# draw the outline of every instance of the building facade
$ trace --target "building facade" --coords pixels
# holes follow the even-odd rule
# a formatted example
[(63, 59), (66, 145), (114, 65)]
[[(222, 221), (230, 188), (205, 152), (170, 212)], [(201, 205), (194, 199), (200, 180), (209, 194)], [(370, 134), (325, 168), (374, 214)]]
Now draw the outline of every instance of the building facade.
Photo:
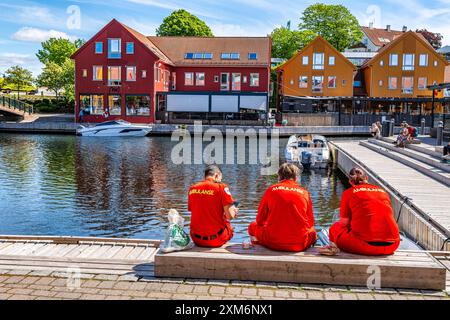
[(296, 99), (302, 102), (304, 97), (340, 97), (345, 96), (350, 98), (353, 94), (353, 80), (356, 67), (336, 49), (322, 37), (319, 36), (310, 43), (285, 63), (276, 68), (278, 85), (278, 94), (279, 104), (289, 99)]
[(101, 122), (106, 120), (122, 119), (135, 123), (153, 123), (157, 121), (167, 121), (169, 117), (182, 117), (187, 114), (195, 114), (200, 121), (213, 114), (218, 118), (236, 118), (243, 113), (256, 115), (267, 112), (270, 75), (270, 62), (271, 42), (269, 37), (240, 38), (236, 37), (148, 37), (113, 19), (71, 57), (75, 62), (75, 79), (76, 111), (78, 115), (81, 109), (84, 113), (83, 122)]

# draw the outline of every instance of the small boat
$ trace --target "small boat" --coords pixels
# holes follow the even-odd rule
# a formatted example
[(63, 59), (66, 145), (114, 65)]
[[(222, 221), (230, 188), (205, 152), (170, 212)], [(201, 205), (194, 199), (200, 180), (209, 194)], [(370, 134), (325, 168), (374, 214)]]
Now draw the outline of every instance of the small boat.
[(77, 130), (77, 136), (104, 137), (117, 137), (121, 136), (126, 137), (142, 137), (148, 135), (152, 130), (152, 126), (138, 125), (134, 125), (130, 123), (123, 120), (116, 120), (112, 121), (109, 121), (97, 124), (91, 127), (86, 127), (81, 124)]
[(319, 135), (313, 135), (312, 137), (309, 135), (302, 136), (293, 135), (289, 139), (285, 149), (285, 155), (286, 161), (301, 164), (306, 169), (322, 169), (327, 167), (331, 159), (330, 152), (326, 138)]

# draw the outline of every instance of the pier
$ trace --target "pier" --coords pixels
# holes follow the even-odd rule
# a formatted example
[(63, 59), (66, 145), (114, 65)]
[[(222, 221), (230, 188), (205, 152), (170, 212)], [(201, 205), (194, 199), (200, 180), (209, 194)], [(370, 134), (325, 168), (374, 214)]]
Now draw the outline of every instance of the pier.
[(417, 145), (410, 145), (405, 149), (397, 148), (392, 145), (393, 138), (384, 138), (384, 140), (369, 139), (368, 141), (336, 141), (331, 143), (338, 167), (344, 172), (348, 173), (353, 166), (361, 166), (368, 174), (371, 182), (384, 188), (390, 195), (392, 202), (395, 216), (401, 230), (425, 249), (440, 251), (450, 251), (450, 164), (441, 163), (438, 157), (438, 153), (433, 146), (424, 143)]

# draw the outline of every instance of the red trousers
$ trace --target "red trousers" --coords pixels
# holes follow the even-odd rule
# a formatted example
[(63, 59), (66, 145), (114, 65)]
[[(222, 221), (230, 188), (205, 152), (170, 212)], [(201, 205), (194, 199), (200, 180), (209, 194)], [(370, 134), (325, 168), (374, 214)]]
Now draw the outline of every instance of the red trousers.
[(288, 244), (282, 243), (283, 244), (266, 241), (264, 241), (265, 237), (264, 236), (265, 228), (260, 226), (256, 222), (252, 222), (248, 228), (249, 235), (257, 238), (257, 243), (270, 249), (280, 251), (295, 252), (299, 252), (304, 251), (312, 246), (317, 240), (317, 236), (315, 232), (306, 233), (303, 239), (295, 243)]
[(233, 229), (231, 225), (227, 224), (222, 234), (213, 240), (206, 240), (200, 239), (194, 236), (194, 235), (191, 231), (191, 238), (196, 245), (200, 247), (209, 247), (214, 248), (223, 246), (226, 243), (233, 237)]
[(391, 245), (385, 246), (375, 246), (371, 245), (364, 241), (354, 236), (347, 226), (342, 225), (340, 222), (336, 222), (336, 223), (332, 225), (329, 231), (329, 238), (331, 242), (335, 243), (340, 250), (350, 253), (364, 255), (372, 256), (383, 255), (391, 255), (396, 251), (400, 244), (400, 240), (398, 240)]

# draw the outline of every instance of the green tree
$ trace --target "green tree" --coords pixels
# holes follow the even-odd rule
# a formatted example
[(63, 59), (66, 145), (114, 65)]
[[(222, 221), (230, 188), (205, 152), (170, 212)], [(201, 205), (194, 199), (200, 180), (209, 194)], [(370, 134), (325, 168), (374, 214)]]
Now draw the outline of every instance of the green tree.
[(50, 90), (55, 92), (56, 97), (58, 98), (60, 92), (65, 86), (67, 81), (66, 76), (66, 71), (63, 66), (64, 65), (59, 65), (54, 62), (48, 62), (43, 69), (42, 73), (38, 77), (36, 82), (38, 86), (46, 87)]
[(169, 16), (164, 19), (162, 24), (157, 28), (156, 33), (157, 36), (189, 36), (210, 37), (214, 35), (211, 30), (207, 25), (207, 24), (196, 16), (191, 14), (185, 10), (181, 9), (171, 13)]
[(42, 49), (39, 50), (36, 55), (40, 62), (45, 65), (50, 62), (53, 62), (59, 65), (61, 65), (79, 48), (84, 44), (84, 41), (79, 39), (73, 42), (67, 39), (59, 38), (53, 38), (41, 43)]
[(299, 25), (299, 30), (309, 30), (314, 32), (326, 39), (329, 42), (339, 51), (343, 51), (350, 46), (360, 41), (363, 36), (359, 23), (355, 16), (345, 7), (341, 5), (330, 5), (319, 3), (307, 7), (302, 15), (300, 24)]
[(28, 70), (17, 65), (12, 67), (5, 71), (5, 81), (10, 85), (17, 90), (18, 95), (18, 99), (20, 99), (20, 97), (19, 93), (22, 88), (31, 86), (34, 80), (32, 73)]
[(281, 27), (273, 30), (271, 34), (272, 42), (272, 58), (290, 59), (296, 52), (300, 50), (315, 38), (317, 34), (313, 32), (308, 30), (300, 31), (294, 30), (290, 30), (286, 27)]

